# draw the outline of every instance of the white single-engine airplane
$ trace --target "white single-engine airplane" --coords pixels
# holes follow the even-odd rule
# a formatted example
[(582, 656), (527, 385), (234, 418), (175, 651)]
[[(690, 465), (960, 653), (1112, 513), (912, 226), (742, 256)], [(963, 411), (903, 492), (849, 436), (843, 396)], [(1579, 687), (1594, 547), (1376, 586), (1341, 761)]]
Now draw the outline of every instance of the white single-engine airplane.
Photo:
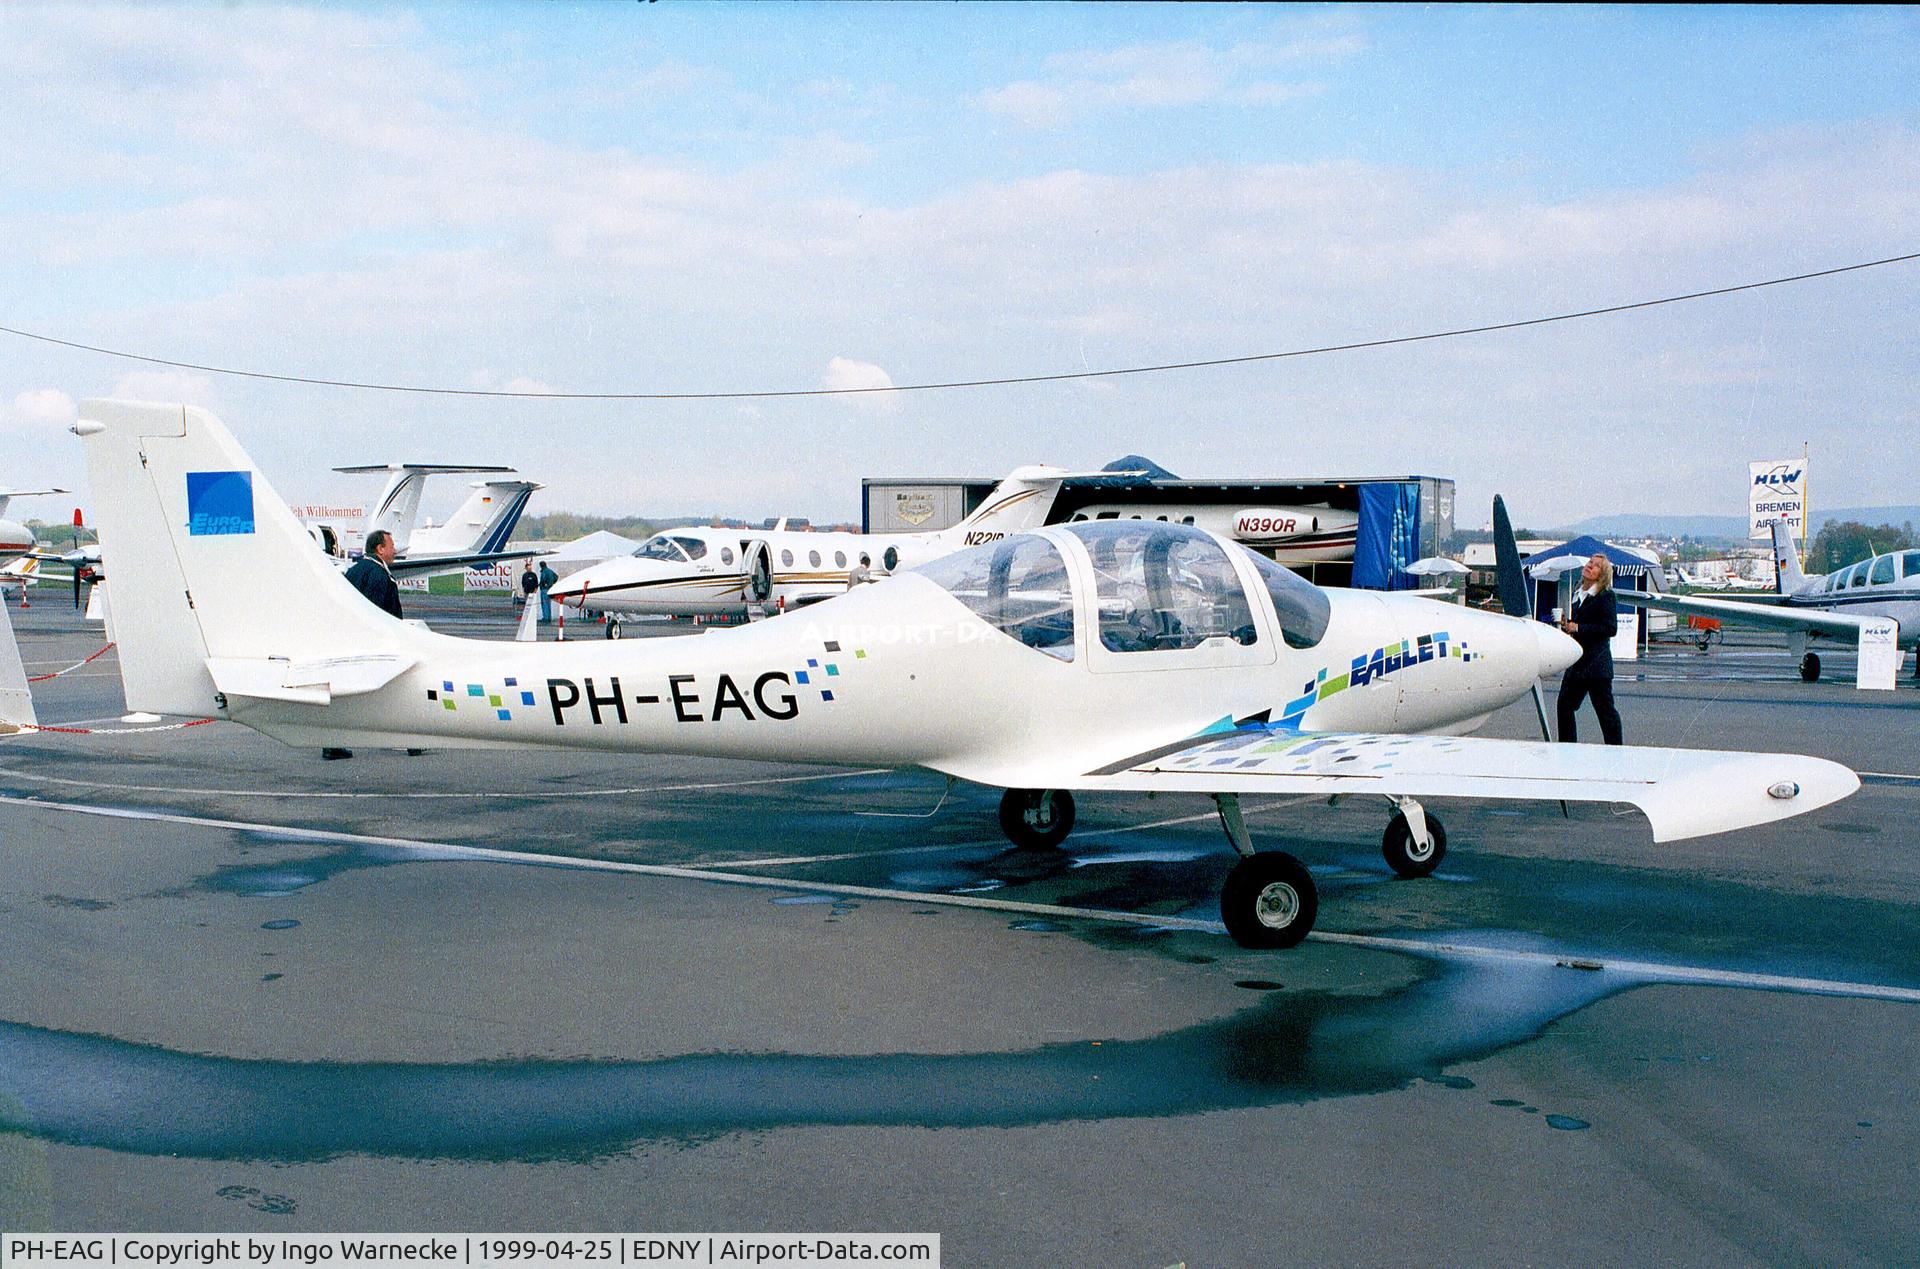
[(1191, 527), (1136, 521), (1056, 527), (972, 548), (783, 617), (692, 639), (528, 644), (460, 639), (396, 621), (366, 602), (323, 558), (232, 436), (209, 412), (193, 407), (88, 400), (78, 418), (105, 539), (129, 560), (115, 612), (128, 709), (234, 720), (292, 745), (426, 747), (551, 746), (854, 765), (916, 766), (1005, 789), (1000, 823), (1018, 845), (1055, 846), (1072, 827), (1074, 793), (1150, 791), (1211, 795), (1240, 861), (1226, 880), (1220, 904), (1227, 929), (1244, 946), (1293, 946), (1313, 927), (1318, 901), (1310, 873), (1290, 853), (1253, 850), (1237, 801), (1242, 793), (1376, 794), (1395, 806), (1383, 850), (1400, 875), (1428, 874), (1443, 856), (1446, 834), (1418, 799), (1455, 796), (1633, 803), (1661, 841), (1739, 829), (1805, 813), (1853, 793), (1859, 780), (1838, 763), (1794, 755), (1562, 745), (1404, 733), (1465, 731), (1575, 660), (1578, 646), (1547, 625), (1399, 595), (1322, 589), (1230, 542)]
[(556, 602), (610, 615), (609, 637), (619, 637), (619, 617), (631, 615), (744, 615), (755, 609), (795, 608), (844, 593), (858, 576), (875, 577), (914, 567), (966, 547), (988, 543), (1043, 524), (1063, 481), (1077, 475), (1058, 468), (1030, 466), (1014, 469), (970, 515), (949, 529), (923, 533), (867, 534), (786, 530), (783, 521), (772, 530), (743, 530), (708, 527), (675, 528), (653, 535), (629, 556), (612, 559), (574, 573), (549, 591)]
[[(1623, 603), (1789, 632), (1791, 653), (1800, 659), (1800, 676), (1809, 683), (1819, 679), (1821, 658), (1806, 646), (1810, 638), (1826, 637), (1858, 644), (1865, 618), (1888, 618), (1896, 623), (1895, 639), (1900, 648), (1920, 647), (1920, 549), (1886, 553), (1810, 579), (1802, 573), (1789, 526), (1777, 521), (1771, 527), (1777, 575), (1776, 595), (1767, 599), (1733, 600), (1624, 591), (1618, 596)], [(1920, 659), (1916, 660), (1916, 674), (1920, 676)]]

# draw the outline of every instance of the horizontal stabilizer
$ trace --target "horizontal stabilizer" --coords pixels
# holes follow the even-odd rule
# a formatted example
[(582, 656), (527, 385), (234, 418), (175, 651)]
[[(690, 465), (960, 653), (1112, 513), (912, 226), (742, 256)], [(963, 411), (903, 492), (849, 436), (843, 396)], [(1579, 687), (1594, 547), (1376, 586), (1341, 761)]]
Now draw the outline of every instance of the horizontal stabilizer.
[(296, 661), (273, 658), (209, 658), (206, 664), (218, 690), (228, 696), (326, 705), (334, 698), (360, 695), (378, 690), (418, 663), (415, 657), (392, 654), (371, 654)]
[(402, 472), (424, 475), (447, 474), (500, 474), (513, 473), (516, 469), (510, 466), (488, 465), (456, 465), (434, 464), (393, 463), (335, 467), (333, 471), (344, 474), (360, 474)]

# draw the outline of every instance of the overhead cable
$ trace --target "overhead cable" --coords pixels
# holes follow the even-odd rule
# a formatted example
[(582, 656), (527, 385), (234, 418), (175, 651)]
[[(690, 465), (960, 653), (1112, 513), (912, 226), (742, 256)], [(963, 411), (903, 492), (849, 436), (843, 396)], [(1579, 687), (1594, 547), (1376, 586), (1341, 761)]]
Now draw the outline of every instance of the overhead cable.
[(1108, 369), (881, 386), (770, 390), (694, 391), (609, 391), (577, 392), (459, 388), (353, 381), (215, 366), (110, 349), (0, 324), (0, 333), (104, 356), (205, 373), (287, 383), (372, 391), (465, 397), (568, 400), (728, 400), (844, 396), (930, 391), (1086, 380), (1228, 366), (1403, 345), (1527, 328), (1652, 308), (1829, 277), (1920, 259), (1918, 252), (1816, 271), (1640, 301), (1531, 318), (1424, 333), (1263, 353)]

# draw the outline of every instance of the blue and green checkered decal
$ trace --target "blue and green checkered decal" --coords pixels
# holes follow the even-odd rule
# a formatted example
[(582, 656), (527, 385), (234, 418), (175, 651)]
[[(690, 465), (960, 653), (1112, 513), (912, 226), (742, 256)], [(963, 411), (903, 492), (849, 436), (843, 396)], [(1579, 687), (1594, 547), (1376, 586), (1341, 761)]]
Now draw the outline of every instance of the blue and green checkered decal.
[(506, 677), (497, 690), (486, 683), (466, 683), (457, 688), (455, 682), (443, 680), (439, 688), (426, 690), (428, 702), (437, 702), (447, 711), (457, 711), (463, 702), (471, 709), (490, 710), (498, 721), (510, 721), (513, 709), (531, 707), (536, 703), (534, 693), (521, 687), (517, 677)]

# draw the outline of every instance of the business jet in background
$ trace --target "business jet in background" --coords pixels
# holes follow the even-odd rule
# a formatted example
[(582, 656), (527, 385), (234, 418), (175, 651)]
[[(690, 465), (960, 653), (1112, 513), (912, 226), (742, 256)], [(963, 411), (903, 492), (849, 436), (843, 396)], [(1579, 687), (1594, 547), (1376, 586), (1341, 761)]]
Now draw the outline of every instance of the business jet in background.
[(863, 578), (876, 578), (1043, 525), (1065, 479), (1135, 473), (1074, 473), (1051, 467), (1027, 466), (1012, 471), (970, 515), (949, 529), (926, 533), (874, 534), (788, 530), (783, 519), (771, 531), (705, 527), (675, 528), (646, 539), (630, 556), (609, 560), (571, 575), (549, 592), (557, 601), (588, 613), (607, 613), (609, 637), (618, 637), (620, 617), (641, 615), (740, 616), (806, 605), (843, 593)]
[(1257, 548), (1277, 562), (1290, 565), (1352, 561), (1357, 539), (1358, 513), (1321, 504), (1280, 507), (1215, 507), (1184, 503), (1180, 504), (1092, 504), (1076, 510), (1067, 523), (1116, 520), (1151, 520), (1192, 526)]

